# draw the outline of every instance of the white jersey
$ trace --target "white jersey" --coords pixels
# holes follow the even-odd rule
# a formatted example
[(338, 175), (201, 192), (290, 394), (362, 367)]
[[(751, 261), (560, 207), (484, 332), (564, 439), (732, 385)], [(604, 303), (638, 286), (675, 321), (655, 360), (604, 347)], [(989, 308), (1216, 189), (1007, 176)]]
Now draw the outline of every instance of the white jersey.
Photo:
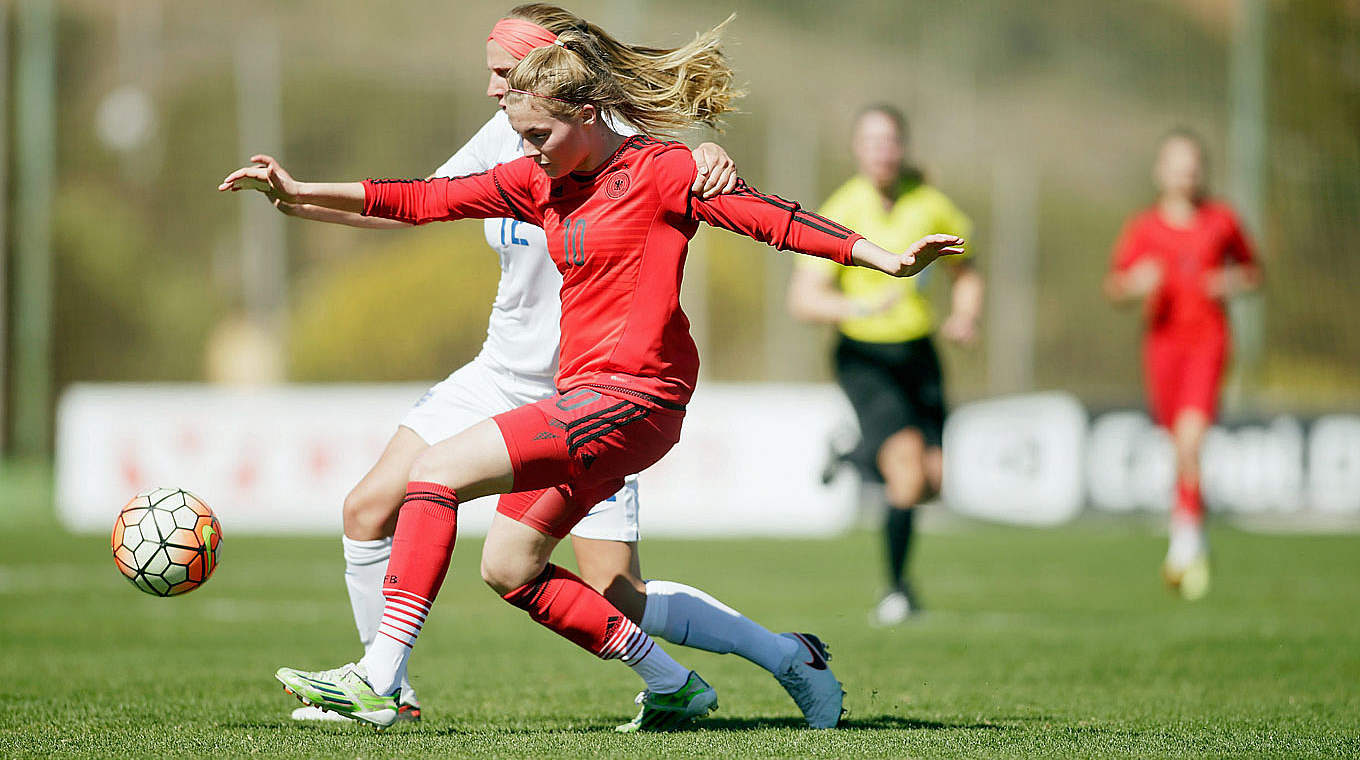
[[(487, 244), (498, 253), (501, 273), (484, 343), (478, 359), (508, 371), (523, 379), (543, 383), (550, 393), (557, 365), (560, 330), (560, 299), (561, 277), (549, 255), (544, 231), (540, 228), (515, 219), (485, 219), (484, 228)], [(504, 111), (498, 109), (496, 114), (463, 146), (433, 173), (438, 177), (455, 177), (483, 172), (522, 156), (521, 139), (510, 125)]]
[[(498, 253), (501, 273), (484, 344), (478, 357), (426, 392), (401, 422), (432, 446), (484, 419), (553, 395), (560, 337), (560, 302), (561, 276), (549, 254), (543, 229), (515, 219), (484, 219), (486, 243)], [(439, 177), (455, 177), (487, 171), (498, 165), (522, 157), (521, 139), (501, 109), (465, 144), (432, 175)], [(597, 505), (572, 530), (573, 535), (591, 539), (630, 542), (639, 540), (637, 476), (629, 476), (620, 492)], [(624, 124), (611, 121), (610, 126), (624, 135), (636, 132)]]

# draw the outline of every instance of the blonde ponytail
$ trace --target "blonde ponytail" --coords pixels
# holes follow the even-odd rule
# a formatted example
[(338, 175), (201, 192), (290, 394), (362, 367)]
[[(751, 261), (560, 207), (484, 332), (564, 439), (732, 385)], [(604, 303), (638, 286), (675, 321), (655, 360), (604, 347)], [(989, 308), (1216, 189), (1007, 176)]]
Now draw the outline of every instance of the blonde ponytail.
[(719, 47), (723, 31), (734, 15), (688, 44), (671, 50), (624, 44), (598, 27), (555, 6), (537, 3), (515, 7), (507, 16), (537, 23), (558, 36), (558, 44), (532, 50), (509, 72), (509, 87), (545, 96), (541, 104), (557, 117), (569, 116), (581, 105), (588, 103), (619, 116), (646, 133), (669, 133), (698, 123), (720, 128), (719, 116), (733, 110), (733, 101), (745, 94), (733, 85), (733, 70)]

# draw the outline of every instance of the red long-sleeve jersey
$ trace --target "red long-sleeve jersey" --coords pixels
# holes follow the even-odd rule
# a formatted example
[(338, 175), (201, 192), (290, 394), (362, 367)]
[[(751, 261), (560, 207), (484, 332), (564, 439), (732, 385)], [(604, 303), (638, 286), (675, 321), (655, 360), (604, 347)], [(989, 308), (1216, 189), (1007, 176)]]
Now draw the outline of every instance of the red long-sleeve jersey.
[(793, 250), (849, 264), (854, 243), (861, 237), (849, 229), (800, 207), (797, 203), (758, 192), (742, 181), (735, 192), (705, 200), (690, 195), (696, 169), (691, 152), (680, 143), (659, 141), (640, 135), (627, 138), (613, 156), (595, 171), (551, 179), (529, 158), (508, 162), (479, 175), (425, 180), (366, 180), (364, 213), (417, 224), (452, 219), (514, 217), (545, 229), (550, 254), (563, 277), (559, 367), (556, 383), (560, 391), (588, 384), (646, 396), (665, 405), (684, 405), (693, 392), (699, 365), (697, 349), (689, 333), (689, 322), (679, 304), (680, 284), (689, 241), (701, 221), (739, 233), (784, 250)]
[(1209, 293), (1208, 280), (1216, 271), (1228, 264), (1255, 265), (1255, 257), (1234, 212), (1224, 202), (1208, 201), (1200, 205), (1191, 224), (1186, 227), (1172, 226), (1164, 220), (1155, 208), (1149, 208), (1134, 216), (1127, 224), (1114, 248), (1111, 269), (1124, 273), (1141, 261), (1152, 260), (1161, 267), (1162, 283), (1147, 303), (1146, 320), (1149, 334), (1174, 338), (1192, 343), (1204, 338), (1227, 337), (1227, 320), (1222, 301)]

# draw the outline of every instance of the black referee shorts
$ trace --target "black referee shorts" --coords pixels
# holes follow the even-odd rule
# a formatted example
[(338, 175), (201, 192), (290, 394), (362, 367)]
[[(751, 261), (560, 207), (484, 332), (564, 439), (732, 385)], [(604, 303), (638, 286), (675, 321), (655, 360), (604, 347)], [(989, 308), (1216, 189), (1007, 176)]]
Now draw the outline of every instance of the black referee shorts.
[(838, 382), (853, 406), (861, 429), (861, 443), (854, 455), (856, 463), (866, 475), (882, 479), (877, 467), (877, 452), (889, 437), (905, 428), (921, 431), (927, 447), (940, 447), (946, 411), (939, 357), (929, 337), (898, 343), (874, 343), (858, 341), (842, 336), (835, 352), (835, 366)]

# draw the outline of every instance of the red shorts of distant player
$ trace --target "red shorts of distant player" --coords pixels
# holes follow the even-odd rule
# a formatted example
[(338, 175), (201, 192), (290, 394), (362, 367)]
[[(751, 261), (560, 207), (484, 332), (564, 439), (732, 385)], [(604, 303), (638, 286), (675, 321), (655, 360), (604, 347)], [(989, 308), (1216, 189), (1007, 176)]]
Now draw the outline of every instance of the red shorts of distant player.
[(1205, 332), (1196, 334), (1154, 333), (1147, 337), (1144, 347), (1145, 379), (1152, 413), (1157, 424), (1169, 429), (1173, 427), (1176, 417), (1184, 410), (1195, 410), (1203, 413), (1210, 422), (1215, 419), (1221, 378), (1227, 355), (1227, 337), (1224, 333)]
[(642, 470), (659, 460), (679, 439), (684, 409), (595, 387), (580, 387), (533, 404), (522, 406), (495, 417), (511, 458), (514, 475), (514, 492), (500, 497), (497, 512), (557, 538), (565, 537), (595, 504), (606, 499), (623, 487), (624, 477)]

